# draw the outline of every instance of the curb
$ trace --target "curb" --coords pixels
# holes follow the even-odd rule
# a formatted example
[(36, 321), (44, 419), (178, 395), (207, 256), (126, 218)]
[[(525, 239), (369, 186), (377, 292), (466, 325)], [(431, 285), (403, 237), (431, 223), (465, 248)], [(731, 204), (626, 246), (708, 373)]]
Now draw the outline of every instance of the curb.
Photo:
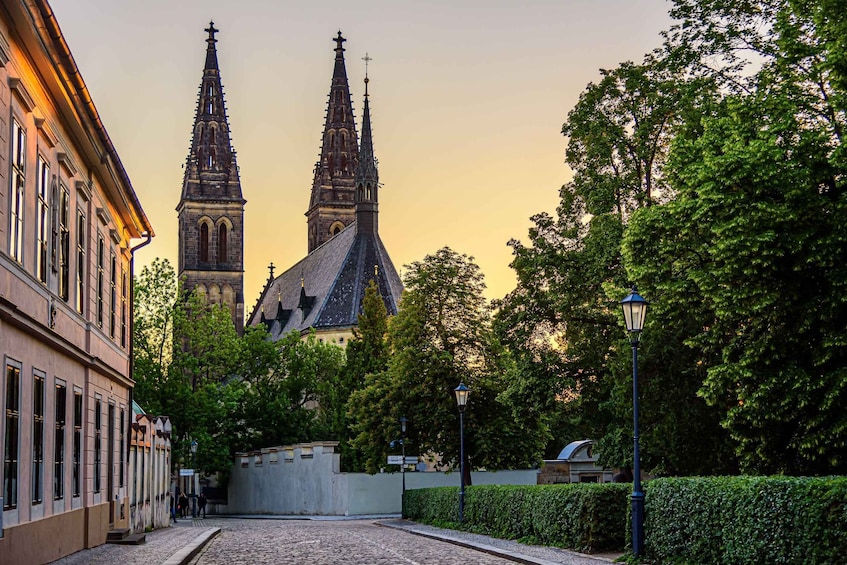
[(187, 565), (208, 542), (216, 536), (221, 533), (221, 528), (209, 528), (198, 536), (188, 544), (174, 554), (161, 565)]
[[(485, 544), (463, 541), (451, 536), (428, 532), (419, 531), (399, 525), (381, 522), (374, 522), (375, 525), (396, 530), (403, 531), (415, 535), (444, 542), (478, 551), (508, 560), (514, 562), (529, 565), (561, 565), (561, 562), (547, 560), (530, 556)], [(614, 563), (611, 559), (599, 557), (589, 556), (575, 552), (566, 552), (573, 553), (574, 557), (594, 559), (598, 561), (604, 561), (610, 563)]]

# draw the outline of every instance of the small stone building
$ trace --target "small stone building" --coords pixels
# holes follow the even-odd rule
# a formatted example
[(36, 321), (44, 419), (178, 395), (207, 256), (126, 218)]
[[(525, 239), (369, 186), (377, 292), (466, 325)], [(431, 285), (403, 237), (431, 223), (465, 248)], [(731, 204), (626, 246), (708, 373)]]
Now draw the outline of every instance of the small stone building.
[(571, 442), (563, 449), (555, 460), (546, 460), (538, 476), (538, 484), (591, 483), (605, 483), (613, 481), (613, 474), (611, 470), (606, 470), (598, 466), (596, 462), (598, 458), (593, 449), (594, 441), (586, 439)]

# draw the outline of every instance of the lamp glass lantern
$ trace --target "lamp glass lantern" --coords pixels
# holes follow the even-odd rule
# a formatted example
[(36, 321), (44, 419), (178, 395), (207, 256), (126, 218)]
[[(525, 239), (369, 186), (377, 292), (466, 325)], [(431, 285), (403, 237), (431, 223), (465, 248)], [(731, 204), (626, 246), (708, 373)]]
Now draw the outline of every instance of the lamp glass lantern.
[(621, 301), (627, 331), (636, 339), (643, 329), (648, 303), (644, 298), (639, 295), (634, 285), (629, 295)]
[(454, 390), (458, 407), (460, 411), (464, 411), (465, 407), (467, 403), (470, 391), (464, 383), (460, 383), (460, 385)]
[(404, 416), (402, 416), (399, 420), (401, 428), (401, 433), (405, 434), (407, 430), (407, 425), (408, 419)]

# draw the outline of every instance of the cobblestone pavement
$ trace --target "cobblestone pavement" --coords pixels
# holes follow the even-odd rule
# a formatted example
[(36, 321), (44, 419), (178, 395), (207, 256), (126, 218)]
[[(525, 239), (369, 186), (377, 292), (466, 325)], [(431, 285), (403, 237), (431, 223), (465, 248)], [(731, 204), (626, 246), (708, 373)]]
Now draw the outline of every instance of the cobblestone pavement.
[(83, 550), (61, 559), (52, 563), (56, 565), (146, 565), (161, 564), (183, 547), (192, 541), (206, 529), (208, 520), (194, 519), (182, 519), (173, 527), (153, 531), (147, 534), (145, 543), (135, 546), (104, 544), (91, 549)]
[(494, 565), (508, 564), (513, 562), (470, 549), (375, 525), (373, 520), (348, 520), (338, 521), (206, 519), (207, 524), (223, 528), (222, 532), (205, 547), (191, 563), (196, 565), (291, 564), (405, 565), (428, 564), (451, 565), (467, 564)]

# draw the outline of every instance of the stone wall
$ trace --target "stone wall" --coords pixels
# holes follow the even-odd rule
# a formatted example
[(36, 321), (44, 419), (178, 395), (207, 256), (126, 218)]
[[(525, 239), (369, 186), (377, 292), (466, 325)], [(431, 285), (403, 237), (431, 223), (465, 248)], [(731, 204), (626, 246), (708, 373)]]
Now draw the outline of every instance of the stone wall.
[[(340, 454), (334, 451), (338, 442), (317, 442), (315, 443), (276, 447), (237, 455), (229, 483), (228, 505), (216, 505), (216, 511), (223, 514), (324, 515), (347, 516), (378, 514), (397, 514), (401, 512), (402, 473), (382, 473), (374, 475), (340, 472)], [(534, 470), (483, 472), (472, 472), (472, 484), (536, 484), (538, 471)], [(459, 485), (459, 473), (425, 472), (406, 472), (405, 477), (406, 489), (412, 489)]]

